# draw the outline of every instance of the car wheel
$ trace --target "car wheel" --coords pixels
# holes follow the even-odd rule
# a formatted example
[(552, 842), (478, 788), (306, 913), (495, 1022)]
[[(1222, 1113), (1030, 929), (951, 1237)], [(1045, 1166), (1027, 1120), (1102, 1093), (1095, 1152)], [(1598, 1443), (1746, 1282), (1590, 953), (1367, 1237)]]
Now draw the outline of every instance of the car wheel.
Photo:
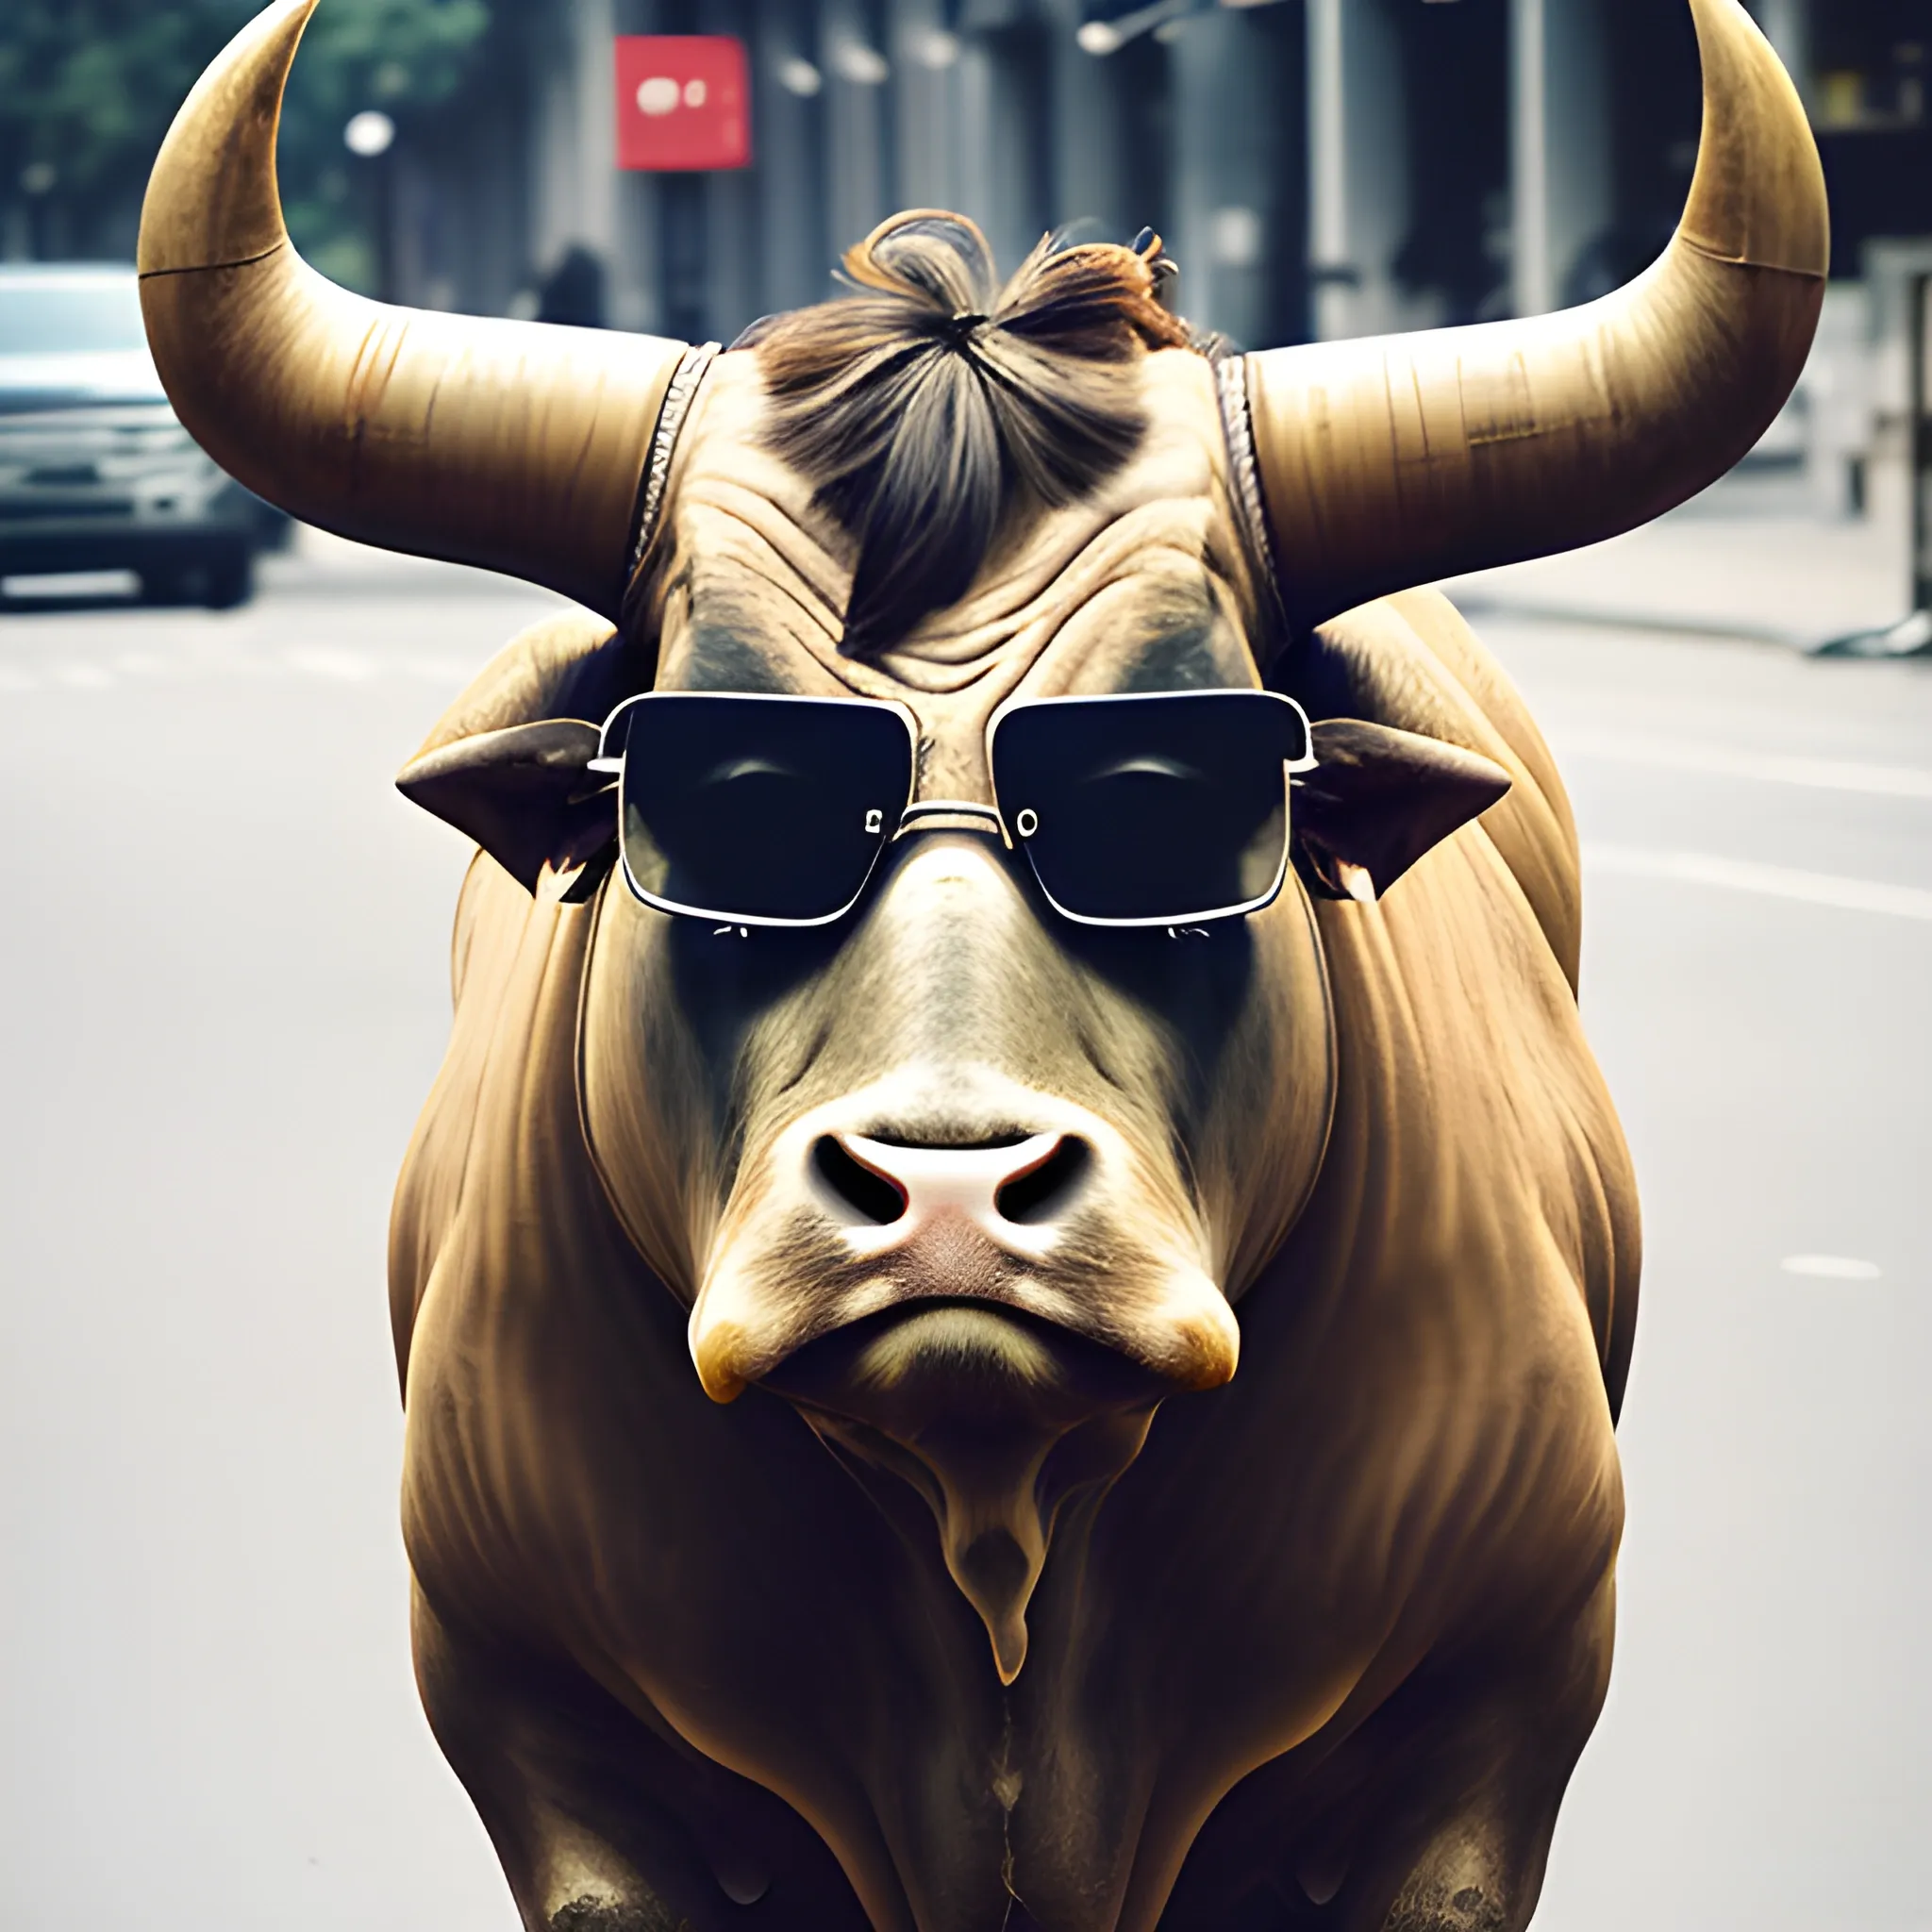
[(141, 573), (142, 599), (149, 605), (174, 607), (196, 602), (200, 576), (199, 567), (192, 563), (175, 562), (147, 569)]
[(212, 557), (205, 567), (201, 601), (206, 608), (216, 610), (234, 608), (248, 603), (254, 591), (254, 558), (250, 549), (237, 548)]
[(143, 600), (151, 605), (175, 607), (197, 605), (212, 609), (229, 609), (249, 602), (254, 587), (254, 560), (251, 549), (238, 544), (154, 566), (142, 574)]

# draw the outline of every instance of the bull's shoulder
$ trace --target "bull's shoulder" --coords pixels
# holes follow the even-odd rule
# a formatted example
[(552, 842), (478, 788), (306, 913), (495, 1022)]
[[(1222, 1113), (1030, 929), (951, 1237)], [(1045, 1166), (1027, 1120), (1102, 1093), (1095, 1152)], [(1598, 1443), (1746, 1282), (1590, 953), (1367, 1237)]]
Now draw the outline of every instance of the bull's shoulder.
[(411, 1336), (425, 1291), (458, 1211), (490, 1053), (512, 986), (517, 957), (532, 919), (532, 899), (485, 853), (475, 855), (460, 893), (452, 941), (451, 967), (454, 1024), (441, 1069), (421, 1114), (402, 1166), (391, 1208), (389, 1262), (393, 1338), (400, 1373), (406, 1373)]
[[(555, 887), (535, 895), (534, 876), (518, 878), (487, 850), (477, 853), (463, 884), (453, 929), (450, 965), (455, 1018), (446, 1057), (406, 1157), (392, 1208), (390, 1251), (391, 1314), (399, 1370), (406, 1372), (419, 1307), (458, 1216), (491, 1060), (500, 1040), (524, 1041), (537, 1027), (549, 975), (543, 972), (560, 913)], [(647, 674), (611, 625), (586, 611), (571, 609), (526, 628), (500, 651), (445, 711), (403, 775), (406, 791), (412, 774), (448, 761), (453, 748), (556, 721), (600, 722)], [(447, 798), (418, 799), (475, 837), (490, 832), (490, 815), (450, 809)]]
[(1485, 814), (1481, 824), (1517, 881), (1574, 991), (1580, 947), (1580, 886), (1574, 820), (1554, 760), (1520, 693), (1446, 597), (1432, 590), (1419, 590), (1366, 605), (1334, 619), (1309, 638), (1292, 687), (1315, 718), (1359, 717), (1459, 744), (1501, 763), (1515, 782), (1509, 795)]
[(576, 1005), (594, 906), (565, 904), (554, 880), (533, 895), (484, 851), (474, 858), (458, 900), (451, 955), (454, 1016), (444, 1058), (406, 1154), (392, 1204), (390, 1246), (391, 1318), (399, 1369), (406, 1373), (416, 1319), (435, 1270), (451, 1242), (478, 1159), (500, 1158), (503, 1138), (530, 1157), (539, 1147), (551, 1162), (568, 1164), (577, 1145), (574, 1066)]

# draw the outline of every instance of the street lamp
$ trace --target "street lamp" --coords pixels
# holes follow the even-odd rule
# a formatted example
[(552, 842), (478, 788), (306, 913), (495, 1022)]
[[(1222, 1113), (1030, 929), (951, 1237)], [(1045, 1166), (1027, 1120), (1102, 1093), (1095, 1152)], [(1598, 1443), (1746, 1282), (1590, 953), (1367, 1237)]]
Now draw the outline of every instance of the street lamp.
[(343, 145), (359, 158), (372, 159), (386, 154), (392, 144), (396, 129), (391, 117), (378, 109), (366, 109), (353, 116), (343, 129)]
[(392, 150), (397, 128), (391, 115), (373, 108), (354, 114), (343, 127), (342, 141), (351, 154), (373, 164), (373, 209), (375, 233), (378, 294), (385, 300), (394, 300), (394, 197)]

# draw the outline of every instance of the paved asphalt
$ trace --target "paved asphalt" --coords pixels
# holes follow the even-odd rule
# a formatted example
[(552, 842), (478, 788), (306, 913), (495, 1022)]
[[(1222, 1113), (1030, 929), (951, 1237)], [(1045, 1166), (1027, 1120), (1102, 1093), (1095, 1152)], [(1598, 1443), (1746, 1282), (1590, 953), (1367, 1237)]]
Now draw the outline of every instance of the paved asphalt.
[[(425, 1732), (409, 1678), (394, 1495), (400, 1428), (381, 1283), (388, 1191), (446, 1026), (446, 933), (465, 848), (394, 795), (389, 777), (475, 666), (549, 599), (478, 575), (333, 552), (278, 568), (280, 585), (242, 613), (0, 613), (0, 1920), (8, 1931), (509, 1932), (514, 1922), (484, 1837)], [(1773, 648), (1497, 616), (1485, 631), (1535, 701), (1570, 775), (1591, 862), (1585, 1006), (1645, 1184), (1649, 1267), (1624, 1444), (1632, 1511), (1612, 1703), (1565, 1807), (1539, 1932), (1927, 1932), (1926, 1823), (1932, 1816), (1931, 1240), (1925, 1209), (1932, 943), (1932, 666), (1809, 662)]]

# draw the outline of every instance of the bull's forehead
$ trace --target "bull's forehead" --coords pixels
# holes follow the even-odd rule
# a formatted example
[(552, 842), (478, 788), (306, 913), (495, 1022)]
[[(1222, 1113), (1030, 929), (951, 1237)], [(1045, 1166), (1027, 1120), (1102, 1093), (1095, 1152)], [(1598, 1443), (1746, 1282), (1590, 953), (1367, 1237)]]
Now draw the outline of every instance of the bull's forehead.
[(762, 445), (768, 406), (753, 354), (720, 357), (680, 441), (665, 553), (652, 593), (660, 641), (658, 683), (664, 689), (754, 691), (897, 698), (914, 708), (925, 741), (920, 788), (927, 795), (987, 796), (981, 747), (987, 720), (1008, 696), (1241, 686), (1257, 681), (1249, 641), (1257, 595), (1229, 492), (1224, 441), (1209, 363), (1191, 351), (1163, 351), (1141, 362), (1148, 431), (1134, 460), (1083, 502), (1039, 515), (1003, 538), (968, 594), (864, 662), (842, 655), (839, 641), (855, 550), (837, 522), (812, 505), (812, 484)]

